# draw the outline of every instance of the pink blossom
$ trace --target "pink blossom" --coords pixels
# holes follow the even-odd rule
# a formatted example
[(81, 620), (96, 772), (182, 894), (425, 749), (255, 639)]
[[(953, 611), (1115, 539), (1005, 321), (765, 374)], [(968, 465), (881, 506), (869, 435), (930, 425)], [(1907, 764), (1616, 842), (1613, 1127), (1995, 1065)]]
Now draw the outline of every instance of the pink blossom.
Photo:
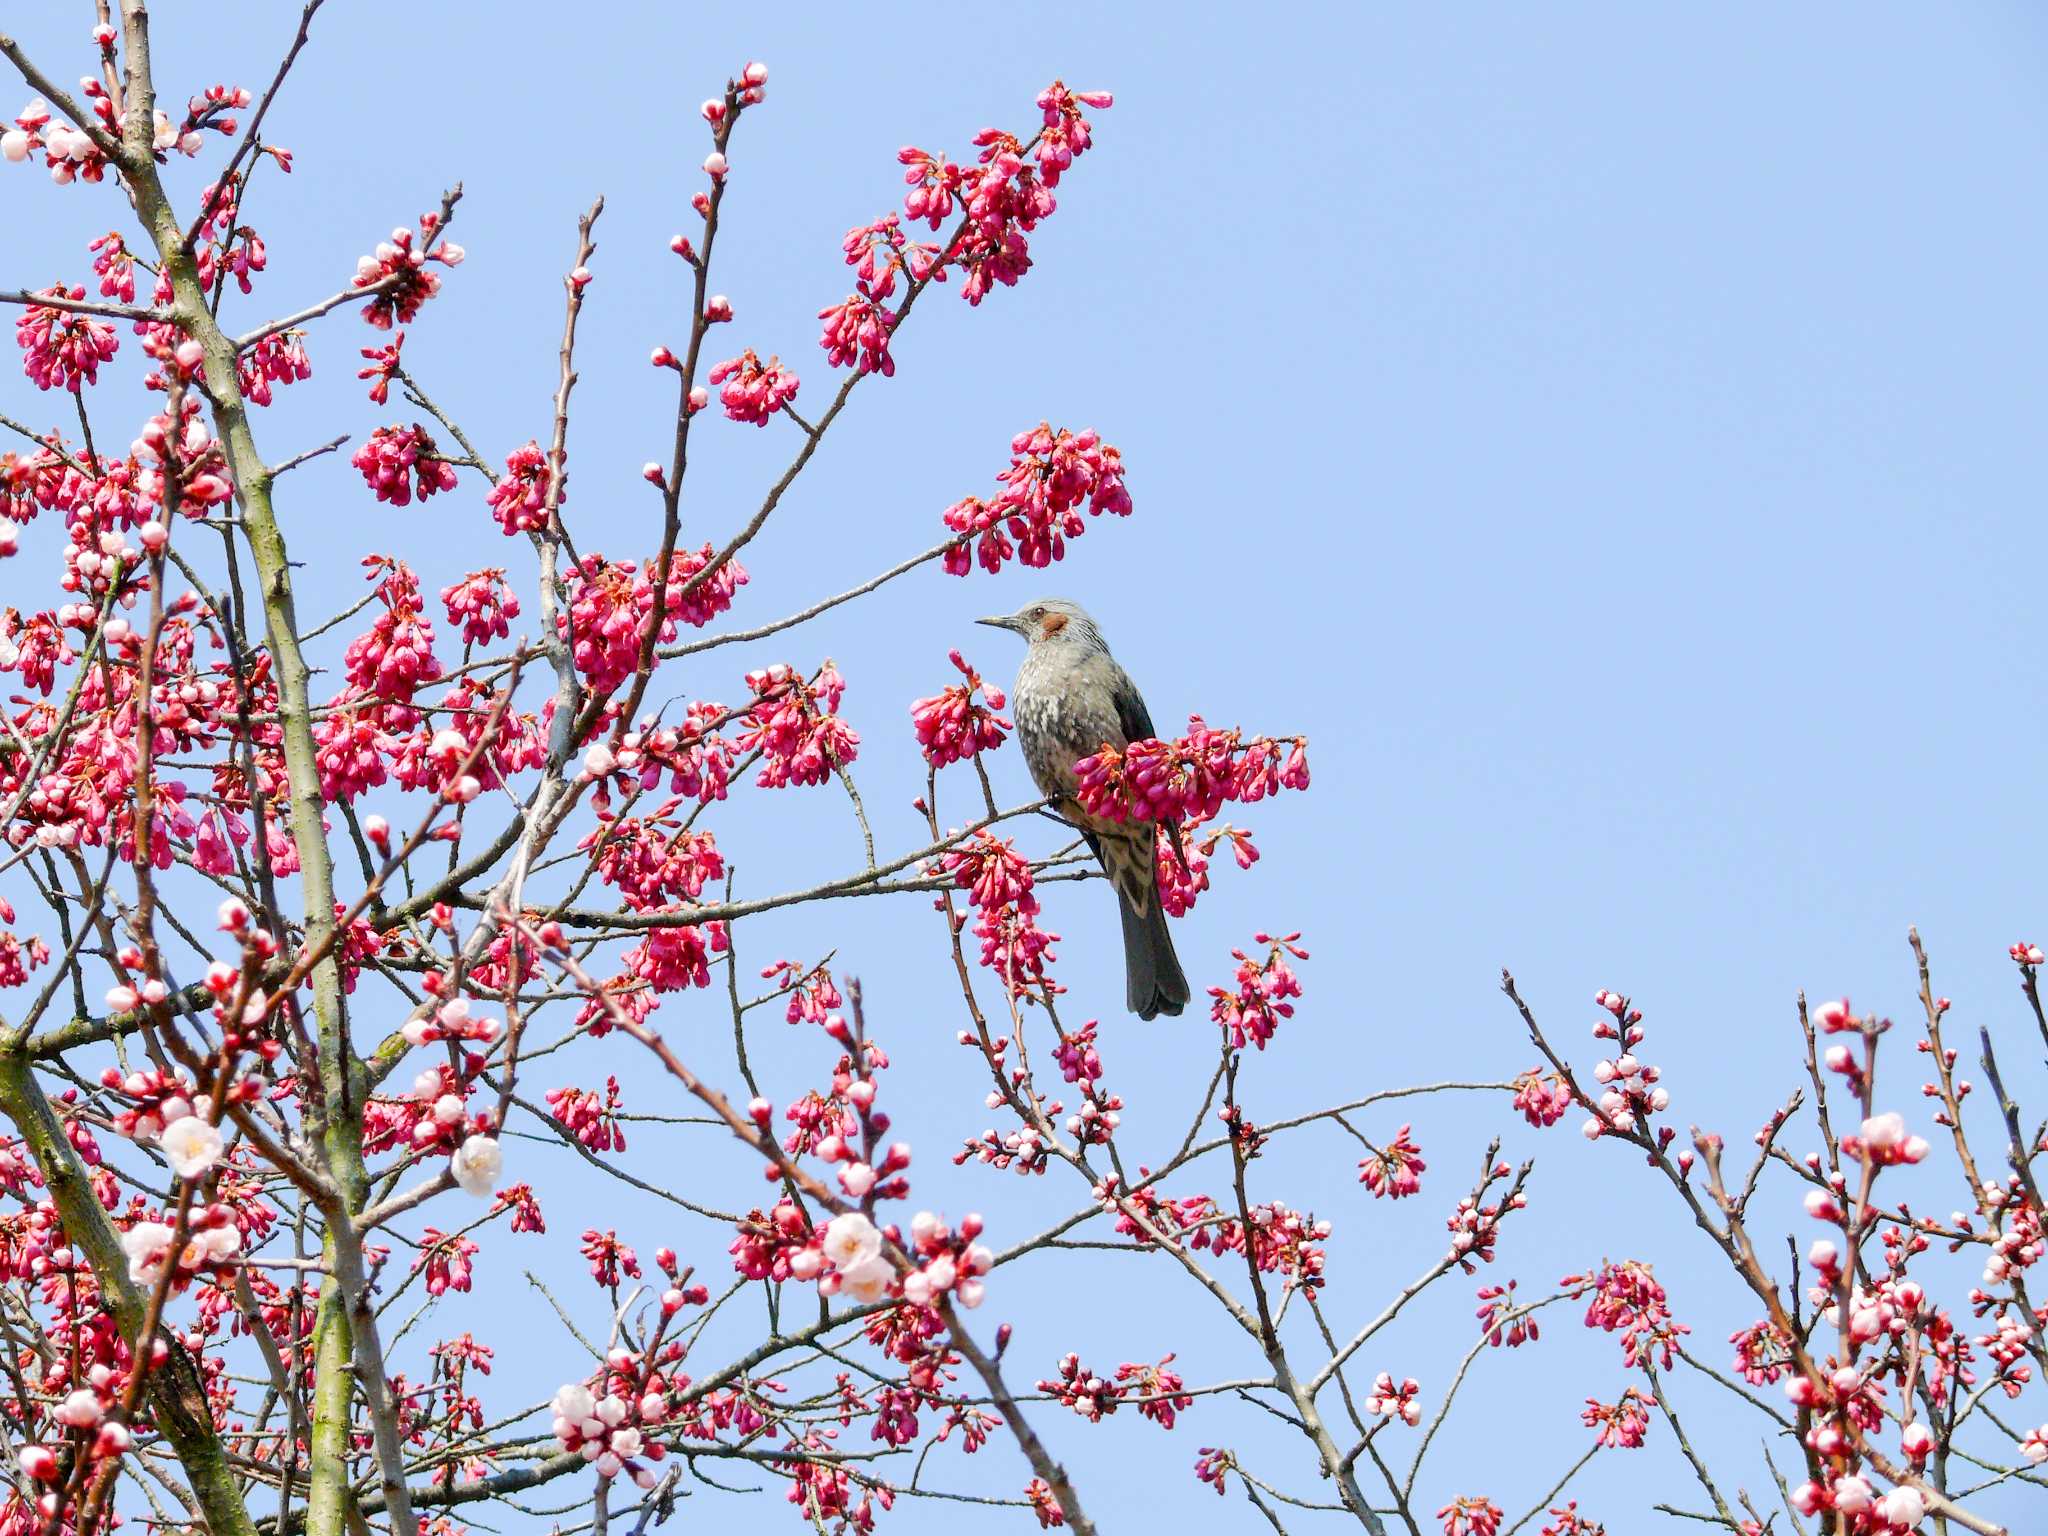
[(1505, 1513), (1488, 1498), (1461, 1496), (1438, 1511), (1438, 1517), (1442, 1522), (1443, 1536), (1497, 1536)]
[(416, 491), (422, 501), (439, 492), (455, 489), (456, 477), (454, 467), (438, 457), (438, 449), (432, 438), (417, 423), (410, 427), (389, 426), (376, 429), (351, 456), (351, 464), (360, 471), (379, 501), (403, 507), (411, 502)]
[(400, 356), (405, 340), (405, 333), (399, 330), (387, 347), (361, 349), (361, 355), (370, 365), (358, 371), (356, 378), (372, 380), (368, 394), (371, 401), (380, 405), (387, 404), (390, 384), (400, 370)]
[(1397, 1199), (1420, 1192), (1420, 1174), (1427, 1169), (1417, 1146), (1410, 1140), (1410, 1126), (1404, 1124), (1386, 1145), (1373, 1151), (1359, 1163), (1360, 1180), (1369, 1187), (1376, 1198), (1385, 1197)]
[(827, 353), (828, 364), (835, 368), (853, 366), (862, 374), (877, 373), (893, 378), (895, 363), (890, 351), (890, 340), (897, 316), (866, 295), (858, 293), (818, 312), (818, 318), (825, 322), (819, 343)]
[(465, 644), (486, 644), (509, 636), (509, 620), (519, 616), (521, 610), (517, 598), (505, 581), (505, 572), (501, 567), (476, 571), (440, 591), (449, 624), (460, 627)]
[(715, 364), (707, 376), (712, 386), (723, 386), (719, 395), (729, 419), (762, 426), (796, 396), (799, 386), (797, 375), (779, 366), (779, 360), (773, 356), (763, 365), (751, 348), (739, 356)]
[(1638, 1448), (1643, 1444), (1649, 1428), (1649, 1411), (1653, 1404), (1652, 1397), (1631, 1386), (1614, 1405), (1605, 1405), (1589, 1397), (1581, 1420), (1596, 1431), (1596, 1443), (1603, 1448)]
[(1040, 175), (1046, 187), (1056, 187), (1063, 174), (1091, 144), (1091, 125), (1080, 109), (1084, 106), (1106, 111), (1113, 103), (1111, 92), (1073, 92), (1056, 80), (1036, 98), (1042, 113), (1043, 125), (1035, 157)]
[(540, 530), (547, 525), (547, 498), (553, 486), (553, 476), (546, 456), (535, 441), (531, 440), (507, 456), (505, 474), (486, 496), (493, 516), (507, 536)]
[(439, 291), (440, 277), (426, 268), (429, 259), (453, 266), (461, 260), (461, 247), (446, 244), (430, 253), (415, 247), (414, 232), (401, 227), (393, 231), (389, 241), (379, 243), (371, 255), (359, 259), (352, 285), (358, 289), (373, 288), (380, 290), (364, 309), (364, 320), (376, 329), (390, 330), (395, 322), (409, 325), (416, 317), (421, 306)]
[(829, 659), (810, 682), (784, 663), (747, 674), (745, 681), (756, 699), (745, 713), (745, 723), (736, 745), (741, 752), (759, 750), (765, 760), (755, 782), (764, 788), (823, 784), (831, 778), (835, 768), (856, 760), (860, 737), (837, 714), (845, 683)]
[(1086, 525), (1081, 514), (1128, 516), (1133, 506), (1124, 485), (1121, 454), (1090, 429), (1075, 433), (1043, 424), (1013, 437), (1010, 464), (997, 478), (1002, 488), (990, 502), (969, 497), (946, 509), (943, 521), (960, 540), (944, 556), (947, 571), (964, 576), (970, 568), (970, 547), (983, 568), (993, 573), (1014, 555), (1025, 565), (1040, 569), (1064, 557), (1066, 539), (1082, 535)]
[(1412, 1428), (1418, 1424), (1421, 1416), (1420, 1385), (1414, 1378), (1405, 1378), (1397, 1385), (1389, 1372), (1378, 1374), (1362, 1405), (1362, 1410), (1366, 1415), (1391, 1419), (1397, 1418)]
[[(118, 348), (114, 326), (90, 316), (43, 305), (25, 307), (16, 322), (16, 338), (24, 353), (23, 371), (42, 390), (61, 389), (77, 394), (85, 384), (96, 382), (99, 364), (112, 359)], [(85, 289), (58, 284), (41, 291), (44, 296), (84, 300)]]
[(1212, 1018), (1221, 1026), (1231, 1049), (1242, 1050), (1249, 1042), (1261, 1051), (1276, 1033), (1280, 1020), (1293, 1017), (1293, 999), (1303, 995), (1299, 980), (1287, 962), (1289, 955), (1298, 960), (1308, 959), (1308, 952), (1296, 943), (1299, 933), (1276, 938), (1259, 932), (1254, 941), (1267, 947), (1265, 959), (1254, 961), (1242, 950), (1232, 951), (1238, 962), (1235, 991), (1212, 986)]
[[(1007, 703), (1002, 691), (987, 684), (956, 650), (949, 653), (949, 659), (965, 679), (964, 684), (951, 684), (939, 694), (914, 701), (911, 712), (917, 739), (927, 763), (936, 768), (999, 748), (1012, 726), (1000, 713)], [(974, 700), (978, 691), (983, 701)]]
[(618, 1079), (609, 1076), (603, 1093), (566, 1086), (548, 1090), (544, 1096), (554, 1118), (579, 1142), (592, 1151), (601, 1153), (626, 1150), (626, 1136), (617, 1119), (620, 1097)]
[(1569, 1085), (1561, 1077), (1554, 1074), (1545, 1078), (1540, 1067), (1531, 1069), (1517, 1077), (1514, 1082), (1514, 1105), (1532, 1125), (1542, 1129), (1554, 1125), (1572, 1108), (1573, 1100)]
[(712, 955), (726, 952), (730, 944), (726, 925), (722, 920), (699, 925), (691, 924), (651, 929), (640, 944), (627, 952), (624, 962), (627, 972), (648, 981), (655, 992), (669, 992), (710, 986), (709, 960)]
[(1572, 1295), (1588, 1297), (1585, 1326), (1621, 1334), (1624, 1362), (1633, 1368), (1655, 1355), (1661, 1368), (1669, 1369), (1681, 1337), (1691, 1330), (1671, 1318), (1665, 1291), (1648, 1266), (1636, 1261), (1603, 1263), (1595, 1273), (1566, 1276), (1563, 1282)]

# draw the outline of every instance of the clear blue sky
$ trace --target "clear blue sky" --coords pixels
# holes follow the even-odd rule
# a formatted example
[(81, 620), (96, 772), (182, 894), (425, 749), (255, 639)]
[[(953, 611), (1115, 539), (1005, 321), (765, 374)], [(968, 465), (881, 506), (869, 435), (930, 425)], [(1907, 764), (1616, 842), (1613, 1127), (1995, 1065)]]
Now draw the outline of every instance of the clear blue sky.
[[(1963, 1024), (2020, 1025), (2005, 945), (2048, 930), (2040, 889), (2039, 508), (2048, 381), (2041, 171), (2048, 138), (2044, 19), (2027, 6), (1417, 7), (966, 8), (918, 21), (870, 8), (464, 7), (334, 5), (271, 124), (300, 167), (250, 204), (274, 256), (251, 319), (331, 292), (358, 255), (461, 178), (464, 265), (411, 331), (405, 358), (493, 458), (545, 430), (574, 215), (608, 196), (583, 336), (568, 506), (583, 547), (639, 556), (659, 529), (638, 466), (664, 453), (670, 392), (644, 355), (685, 337), (683, 272), (664, 246), (701, 181), (698, 101), (751, 56), (772, 66), (769, 103), (741, 126), (717, 283), (740, 313), (726, 339), (794, 360), (813, 410), (828, 388), (813, 312), (847, 292), (839, 235), (897, 203), (899, 144), (963, 150), (982, 124), (1022, 125), (1047, 79), (1116, 91), (1020, 286), (973, 310), (933, 294), (747, 560), (742, 618), (771, 618), (927, 546), (949, 501), (990, 487), (1011, 433), (1040, 421), (1097, 427), (1125, 452), (1136, 516), (1091, 528), (1055, 573), (916, 577), (782, 645), (716, 653), (674, 686), (731, 698), (744, 665), (838, 657), (882, 844), (914, 845), (908, 700), (945, 682), (952, 645), (1006, 681), (1012, 644), (967, 622), (1051, 588), (1092, 608), (1163, 724), (1186, 715), (1312, 736), (1315, 790), (1250, 813), (1266, 858), (1249, 876), (1228, 868), (1177, 937), (1199, 993), (1257, 927), (1302, 928), (1313, 951), (1301, 1015), (1246, 1073), (1260, 1119), (1395, 1082), (1511, 1073), (1533, 1059), (1495, 985), (1501, 964), (1583, 1060), (1596, 986), (1639, 998), (1682, 1125), (1695, 1117), (1741, 1142), (1792, 1085), (1796, 990), (1911, 1013), (1907, 924), (1919, 923)], [(938, 971), (937, 920), (912, 901), (803, 913), (752, 927), (748, 962), (839, 947), (897, 1061), (897, 1118), (924, 1151), (921, 1201), (1004, 1213), (1003, 1239), (1084, 1193), (945, 1167), (941, 1154), (987, 1119)], [(1512, 1155), (1539, 1154), (1532, 1213), (1489, 1276), (1537, 1289), (1606, 1255), (1653, 1258), (1708, 1359), (1750, 1315), (1628, 1157), (1507, 1126)], [(1014, 1375), (1044, 1373), (1069, 1346), (1106, 1365), (1179, 1349), (1192, 1382), (1248, 1373), (1257, 1361), (1175, 1273), (1077, 1263), (1004, 1275), (982, 1317), (1015, 1319)], [(1443, 1216), (1505, 1106), (1432, 1102), (1414, 1114), (1431, 1166), (1423, 1197), (1394, 1210), (1365, 1200), (1338, 1138), (1268, 1158), (1257, 1191), (1333, 1218), (1331, 1307), (1354, 1324), (1437, 1251)], [(1483, 1490), (1520, 1515), (1584, 1442), (1573, 1405), (1624, 1385), (1617, 1358), (1554, 1312), (1541, 1355), (1494, 1359), (1424, 1481), (1427, 1506)], [(1161, 1517), (1247, 1525), (1190, 1477), (1196, 1447), (1225, 1442), (1294, 1493), (1323, 1498), (1298, 1443), (1212, 1402), (1174, 1430), (1038, 1416), (1110, 1530)], [(360, 553), (402, 549), (434, 588), (486, 559), (527, 569), (472, 490), (396, 514), (334, 457), (289, 479), (282, 514), (318, 615), (351, 594)], [(1107, 893), (1092, 885), (1050, 898), (1075, 1016), (1101, 1015), (1137, 1158), (1172, 1139), (1212, 1053), (1205, 1022), (1141, 1026), (1121, 1015)], [(739, 804), (720, 826), (745, 894), (850, 864), (858, 849), (835, 796), (795, 792)], [(219, 78), (264, 83), (295, 7), (163, 7), (158, 81), (171, 98)], [(85, 240), (120, 216), (109, 196), (8, 168), (8, 280), (81, 279)], [(517, 1274), (544, 1245), (493, 1234), (481, 1258), (506, 1360), (499, 1404), (540, 1397), (579, 1366)], [(258, 423), (272, 458), (382, 420), (352, 376), (369, 331), (348, 318), (314, 332), (316, 373)], [(696, 442), (685, 535), (719, 538), (749, 513), (792, 437), (712, 420)], [(1660, 1424), (1647, 1451), (1597, 1459), (1579, 1497), (1618, 1532), (1650, 1528), (1653, 1498), (1702, 1506)], [(1420, 1375), (1433, 1396), (1468, 1338), (1471, 1283), (1460, 1279), (1360, 1367)], [(1756, 1433), (1690, 1386), (1694, 1434), (1740, 1458), (1727, 1480), (1768, 1494)], [(61, 79), (90, 67), (79, 6), (20, 19), (24, 39)], [(577, 1202), (610, 1197), (561, 1168), (546, 1176), (553, 1272), (573, 1276)], [(955, 1485), (1014, 1492), (1028, 1474), (1007, 1445), (942, 1471)], [(665, 1103), (615, 1040), (564, 1076), (628, 1075), (632, 1108)], [(639, 1171), (683, 1188), (705, 1164), (646, 1133)], [(719, 1007), (676, 1000), (663, 1020), (716, 1052)], [(606, 1217), (648, 1249), (683, 1235), (623, 1203)], [(27, 607), (50, 566), (14, 564), (7, 599)], [(18, 376), (0, 388), (10, 414), (50, 415)], [(915, 1505), (892, 1524), (927, 1531), (954, 1513)], [(1014, 752), (994, 764), (1009, 799), (1026, 793)], [(791, 1049), (777, 1065), (792, 1090), (817, 1066)], [(1892, 1099), (1927, 1129), (1914, 1084), (1895, 1078)], [(721, 1158), (722, 1200), (752, 1193)], [(1772, 1211), (1804, 1236), (1790, 1191)]]

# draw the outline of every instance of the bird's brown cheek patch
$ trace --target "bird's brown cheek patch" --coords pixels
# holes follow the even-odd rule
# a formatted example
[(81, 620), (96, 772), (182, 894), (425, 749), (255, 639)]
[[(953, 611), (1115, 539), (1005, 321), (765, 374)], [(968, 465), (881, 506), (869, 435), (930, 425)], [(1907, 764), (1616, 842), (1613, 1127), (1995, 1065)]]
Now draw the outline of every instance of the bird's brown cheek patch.
[(1049, 638), (1059, 633), (1067, 626), (1069, 619), (1067, 615), (1059, 613), (1050, 613), (1042, 621), (1042, 636)]

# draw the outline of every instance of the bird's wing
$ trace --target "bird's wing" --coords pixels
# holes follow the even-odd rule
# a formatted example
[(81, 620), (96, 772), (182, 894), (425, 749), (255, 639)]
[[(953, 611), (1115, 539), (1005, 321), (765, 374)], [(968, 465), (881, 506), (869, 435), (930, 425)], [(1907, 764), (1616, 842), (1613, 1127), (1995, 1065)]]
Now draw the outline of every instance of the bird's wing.
[[(1157, 737), (1158, 733), (1143, 699), (1128, 674), (1113, 662), (1112, 695), (1126, 746), (1133, 742)], [(1190, 875), (1179, 821), (1169, 821), (1163, 825), (1169, 844), (1184, 877)]]
[(1118, 666), (1114, 668), (1111, 691), (1124, 740), (1119, 745), (1156, 737), (1157, 732), (1143, 698), (1127, 674)]

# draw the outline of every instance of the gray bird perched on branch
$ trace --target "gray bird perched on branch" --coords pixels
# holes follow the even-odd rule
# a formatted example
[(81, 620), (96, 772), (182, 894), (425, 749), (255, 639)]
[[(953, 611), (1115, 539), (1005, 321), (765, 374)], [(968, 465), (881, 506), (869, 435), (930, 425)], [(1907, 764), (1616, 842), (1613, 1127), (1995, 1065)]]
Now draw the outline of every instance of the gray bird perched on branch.
[(1035, 784), (1087, 841), (1116, 890), (1122, 920), (1129, 1008), (1142, 1019), (1181, 1014), (1190, 993), (1174, 949), (1158, 888), (1153, 824), (1145, 821), (1119, 822), (1091, 815), (1076, 801), (1076, 764), (1107, 745), (1119, 748), (1156, 735), (1147, 707), (1131, 679), (1111, 655), (1096, 623), (1077, 603), (1049, 597), (1033, 602), (1012, 615), (977, 620), (1022, 636), (1028, 647), (1012, 698), (1019, 743)]

